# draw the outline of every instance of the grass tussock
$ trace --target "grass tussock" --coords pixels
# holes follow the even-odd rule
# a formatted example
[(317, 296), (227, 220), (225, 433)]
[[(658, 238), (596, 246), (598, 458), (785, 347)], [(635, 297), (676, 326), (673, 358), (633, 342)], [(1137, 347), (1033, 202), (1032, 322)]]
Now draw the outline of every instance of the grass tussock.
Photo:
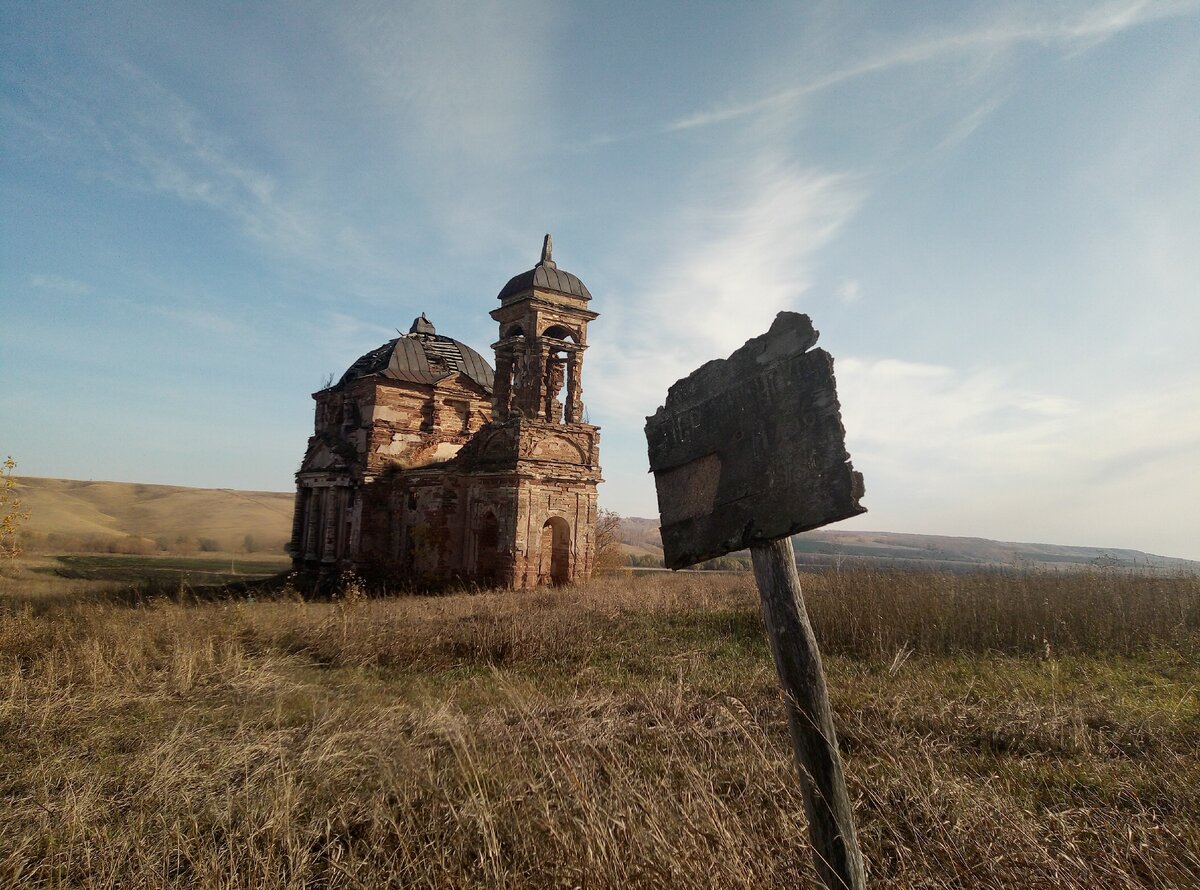
[[(0, 883), (6, 886), (385, 887), (770, 886), (811, 884), (803, 810), (753, 584), (744, 576), (700, 574), (605, 580), (567, 590), (378, 600), (352, 595), (317, 604), (281, 598), (180, 603), (170, 596), (32, 597), (0, 591)], [(1111, 575), (938, 575), (850, 573), (806, 577), (806, 597), (823, 651), (871, 884), (880, 887), (1190, 887), (1200, 869), (1200, 581)]]

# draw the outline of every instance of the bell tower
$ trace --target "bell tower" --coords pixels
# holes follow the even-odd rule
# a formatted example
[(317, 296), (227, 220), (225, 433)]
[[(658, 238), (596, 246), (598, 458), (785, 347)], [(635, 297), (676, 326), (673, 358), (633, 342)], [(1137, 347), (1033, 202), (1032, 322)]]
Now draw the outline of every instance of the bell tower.
[(551, 237), (546, 235), (537, 265), (511, 278), (498, 295), (500, 306), (489, 313), (498, 324), (492, 419), (459, 453), (455, 462), (475, 480), (460, 496), (471, 515), (469, 541), (496, 540), (497, 559), (488, 569), (498, 583), (516, 587), (580, 582), (591, 575), (596, 550), (597, 486), (602, 481), (599, 460), (600, 428), (585, 421), (582, 394), (582, 369), (589, 322), (599, 316), (587, 307), (592, 297), (579, 278), (559, 268), (553, 258)]
[(552, 256), (552, 236), (545, 236), (540, 260), (534, 268), (511, 279), (498, 295), (502, 305), (490, 313), (499, 325), (500, 338), (493, 346), (496, 357), (494, 396), (494, 418), (501, 423), (515, 417), (550, 424), (583, 425), (582, 378), (583, 354), (587, 347), (587, 324), (599, 315), (586, 307), (592, 296), (576, 276), (559, 269)]

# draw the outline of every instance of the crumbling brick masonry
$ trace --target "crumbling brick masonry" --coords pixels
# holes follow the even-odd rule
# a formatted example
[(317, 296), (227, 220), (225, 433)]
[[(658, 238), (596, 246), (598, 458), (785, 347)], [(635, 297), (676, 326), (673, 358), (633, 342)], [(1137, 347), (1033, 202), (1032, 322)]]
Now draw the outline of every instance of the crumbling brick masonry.
[(577, 277), (557, 268), (548, 235), (538, 265), (507, 282), (491, 315), (499, 324), (495, 371), (474, 349), (440, 334), (422, 314), (408, 333), (359, 358), (335, 384), (316, 393), (315, 429), (300, 469), (290, 550), (296, 570), (311, 578), (329, 578), (348, 570), (395, 587), (430, 588), (469, 583), (517, 588), (578, 582), (591, 576), (595, 547), (599, 428), (584, 422), (581, 379), (588, 323), (598, 316), (586, 307), (592, 296)]

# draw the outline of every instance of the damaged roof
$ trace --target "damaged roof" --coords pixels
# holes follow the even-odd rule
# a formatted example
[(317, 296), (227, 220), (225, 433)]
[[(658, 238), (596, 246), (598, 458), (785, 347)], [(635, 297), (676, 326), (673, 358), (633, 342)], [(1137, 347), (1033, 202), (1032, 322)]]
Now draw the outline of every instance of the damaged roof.
[(338, 387), (354, 380), (373, 375), (413, 383), (433, 385), (457, 373), (465, 374), (489, 393), (493, 391), (494, 372), (489, 363), (478, 353), (465, 344), (452, 338), (436, 334), (433, 326), (423, 315), (413, 323), (409, 334), (390, 341), (364, 355), (354, 362), (338, 382)]

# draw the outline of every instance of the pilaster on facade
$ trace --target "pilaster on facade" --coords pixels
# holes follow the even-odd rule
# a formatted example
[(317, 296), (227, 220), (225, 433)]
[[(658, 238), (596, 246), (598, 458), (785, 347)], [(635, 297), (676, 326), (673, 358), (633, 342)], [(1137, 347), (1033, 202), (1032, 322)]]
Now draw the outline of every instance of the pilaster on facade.
[(587, 307), (592, 295), (577, 277), (557, 268), (548, 235), (538, 265), (512, 278), (499, 294), (500, 307), (491, 313), (499, 329), (494, 369), (466, 345), (439, 334), (423, 314), (404, 335), (360, 357), (336, 384), (316, 393), (314, 433), (299, 473), (290, 549), (296, 569), (330, 573), (348, 568), (374, 573), (387, 583), (418, 587), (465, 583), (522, 587), (577, 582), (590, 576), (595, 546), (596, 486), (600, 483), (599, 428), (585, 422), (582, 375), (588, 323), (599, 316)]

